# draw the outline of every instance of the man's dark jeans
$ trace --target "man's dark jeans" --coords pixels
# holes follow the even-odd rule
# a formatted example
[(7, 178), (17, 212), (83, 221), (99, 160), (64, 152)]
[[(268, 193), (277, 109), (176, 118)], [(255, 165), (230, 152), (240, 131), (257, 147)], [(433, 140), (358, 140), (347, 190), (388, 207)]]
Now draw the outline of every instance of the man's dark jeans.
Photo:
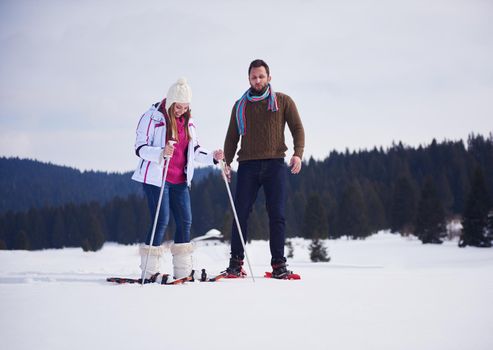
[[(267, 211), (269, 219), (270, 239), (270, 247), (272, 260), (276, 260), (283, 259), (284, 255), (285, 233), (285, 210), (286, 194), (287, 166), (282, 158), (279, 159), (253, 160), (243, 161), (239, 162), (235, 200), (235, 205), (243, 235), (245, 242), (247, 241), (248, 233), (247, 221), (253, 205), (257, 197), (258, 191), (262, 185), (263, 186), (266, 202)], [(236, 225), (233, 221), (231, 244), (231, 256), (243, 259), (244, 252)]]

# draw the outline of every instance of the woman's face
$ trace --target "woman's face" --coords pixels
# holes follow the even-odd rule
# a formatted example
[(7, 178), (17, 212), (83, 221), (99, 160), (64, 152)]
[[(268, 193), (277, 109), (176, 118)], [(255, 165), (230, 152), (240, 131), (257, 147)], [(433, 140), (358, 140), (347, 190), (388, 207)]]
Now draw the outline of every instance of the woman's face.
[(175, 103), (174, 106), (174, 113), (177, 118), (180, 117), (187, 112), (189, 108), (189, 104), (187, 103)]

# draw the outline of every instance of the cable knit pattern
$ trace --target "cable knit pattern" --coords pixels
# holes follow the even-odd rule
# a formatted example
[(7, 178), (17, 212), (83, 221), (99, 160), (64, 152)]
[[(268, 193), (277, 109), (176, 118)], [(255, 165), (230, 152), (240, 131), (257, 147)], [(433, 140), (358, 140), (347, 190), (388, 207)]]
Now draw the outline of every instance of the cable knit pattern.
[[(262, 159), (284, 158), (287, 147), (285, 143), (284, 134), (286, 122), (293, 136), (294, 148), (294, 154), (302, 159), (304, 148), (304, 129), (294, 101), (289, 96), (282, 93), (276, 92), (278, 101), (279, 110), (277, 112), (267, 111), (268, 100), (253, 102), (247, 101), (245, 110), (246, 122), (246, 134), (241, 137), (240, 149), (238, 152), (238, 161)], [(235, 154), (240, 136), (238, 132), (236, 117), (236, 107), (233, 108), (224, 146), (225, 157), (227, 164), (231, 164)]]

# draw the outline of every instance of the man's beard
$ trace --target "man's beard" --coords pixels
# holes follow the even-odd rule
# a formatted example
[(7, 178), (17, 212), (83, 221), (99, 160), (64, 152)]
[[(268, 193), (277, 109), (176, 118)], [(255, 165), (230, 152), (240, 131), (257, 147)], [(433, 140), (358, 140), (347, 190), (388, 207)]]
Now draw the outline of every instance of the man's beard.
[(254, 95), (258, 96), (262, 95), (266, 91), (268, 87), (268, 83), (259, 90), (258, 90), (253, 86), (251, 84), (251, 90)]

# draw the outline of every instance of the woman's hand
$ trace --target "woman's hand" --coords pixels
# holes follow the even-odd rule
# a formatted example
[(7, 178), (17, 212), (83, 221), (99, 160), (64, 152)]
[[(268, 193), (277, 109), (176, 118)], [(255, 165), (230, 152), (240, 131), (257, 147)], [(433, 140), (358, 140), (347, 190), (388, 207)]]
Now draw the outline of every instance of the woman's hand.
[(224, 154), (223, 150), (219, 149), (213, 152), (213, 157), (216, 161), (220, 162), (218, 161), (224, 160)]
[(163, 157), (166, 158), (171, 158), (173, 154), (174, 150), (174, 148), (173, 144), (169, 143), (167, 143), (163, 151)]

